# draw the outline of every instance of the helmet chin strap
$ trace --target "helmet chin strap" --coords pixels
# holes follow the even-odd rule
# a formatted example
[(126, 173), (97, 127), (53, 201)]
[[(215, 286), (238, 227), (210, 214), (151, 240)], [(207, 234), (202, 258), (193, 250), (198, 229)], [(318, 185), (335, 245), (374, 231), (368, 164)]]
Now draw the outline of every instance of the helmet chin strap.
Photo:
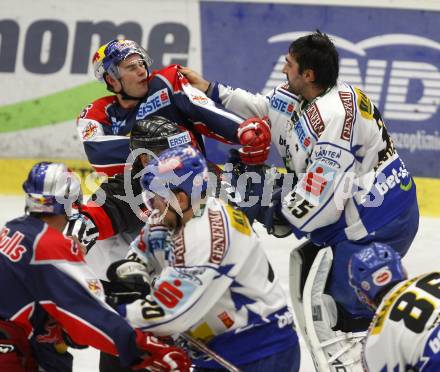
[(181, 214), (176, 211), (175, 208), (168, 203), (168, 207), (170, 211), (171, 211), (176, 215), (176, 219), (177, 223), (175, 229), (175, 231), (178, 231), (183, 225), (183, 214), (192, 208), (191, 202), (189, 200), (187, 208), (181, 211)]

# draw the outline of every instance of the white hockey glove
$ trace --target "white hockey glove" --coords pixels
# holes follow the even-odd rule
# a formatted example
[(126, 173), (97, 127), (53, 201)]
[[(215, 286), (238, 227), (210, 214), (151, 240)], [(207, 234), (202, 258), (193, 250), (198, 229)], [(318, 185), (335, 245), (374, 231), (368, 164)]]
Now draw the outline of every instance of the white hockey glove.
[(76, 238), (82, 246), (84, 246), (88, 252), (94, 245), (99, 236), (98, 230), (92, 219), (82, 214), (74, 214), (68, 221), (64, 233), (65, 236)]
[(150, 292), (150, 276), (148, 275), (147, 268), (141, 263), (135, 261), (123, 259), (112, 263), (107, 270), (107, 276), (111, 284), (106, 289), (106, 299), (110, 306), (115, 307), (122, 304), (130, 303), (138, 299), (144, 299)]

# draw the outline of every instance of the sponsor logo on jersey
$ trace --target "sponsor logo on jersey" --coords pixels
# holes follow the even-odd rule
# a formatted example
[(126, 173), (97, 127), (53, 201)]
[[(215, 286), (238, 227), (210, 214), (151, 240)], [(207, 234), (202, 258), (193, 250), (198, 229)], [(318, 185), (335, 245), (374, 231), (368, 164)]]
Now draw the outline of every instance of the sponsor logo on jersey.
[(158, 285), (157, 289), (153, 293), (156, 299), (162, 304), (168, 308), (175, 308), (179, 304), (180, 300), (184, 297), (184, 293), (178, 288), (182, 285), (182, 280), (176, 279), (171, 282), (167, 281), (164, 281)]
[(245, 235), (250, 236), (251, 234), (251, 228), (248, 220), (244, 213), (242, 211), (235, 209), (231, 206), (226, 204), (225, 208), (227, 213), (230, 218), (230, 220), (232, 227), (241, 233)]
[(357, 104), (362, 117), (368, 120), (372, 120), (373, 119), (373, 115), (372, 104), (370, 100), (367, 96), (362, 90), (358, 88), (354, 88), (355, 91), (357, 95)]
[(16, 262), (20, 261), (27, 250), (24, 246), (20, 244), (24, 237), (24, 235), (18, 231), (14, 232), (11, 237), (8, 236), (10, 229), (4, 227), (0, 233), (0, 253), (6, 257), (12, 262)]
[(136, 117), (137, 120), (142, 119), (155, 112), (171, 104), (171, 101), (168, 93), (167, 88), (161, 90), (148, 97), (148, 99), (140, 105)]
[(305, 175), (300, 182), (298, 188), (297, 193), (314, 205), (317, 206), (319, 205), (321, 200), (330, 189), (332, 187), (336, 171), (333, 169), (322, 163), (318, 163), (313, 165), (310, 169)]
[(270, 103), (271, 107), (277, 111), (290, 117), (292, 114), (294, 109), (294, 105), (290, 102), (282, 98), (278, 95), (276, 94), (270, 99)]
[(403, 164), (398, 170), (392, 167), (391, 174), (392, 175), (386, 176), (383, 174), (378, 174), (378, 182), (375, 183), (374, 186), (378, 193), (383, 196), (387, 194), (390, 190), (394, 189), (399, 184), (400, 189), (404, 191), (409, 191), (412, 187), (412, 179), (409, 175), (408, 171)]
[(103, 289), (99, 280), (97, 279), (87, 279), (86, 282), (89, 290), (96, 295), (99, 296), (103, 293)]
[(338, 161), (341, 157), (342, 153), (342, 150), (336, 148), (335, 146), (333, 150), (331, 148), (327, 147), (325, 148), (316, 146), (314, 150), (314, 155), (317, 161), (324, 163), (329, 166), (335, 168), (339, 168), (341, 167), (339, 162)]
[(90, 139), (96, 135), (98, 126), (97, 124), (91, 121), (89, 122), (88, 122), (86, 126), (82, 131), (82, 137), (84, 141)]
[(275, 314), (275, 316), (277, 319), (277, 324), (280, 329), (292, 324), (294, 323), (293, 315), (294, 314), (289, 311), (286, 311), (283, 315)]
[(303, 150), (306, 151), (309, 146), (311, 142), (309, 135), (308, 137), (305, 130), (303, 126), (300, 121), (296, 121), (293, 127), (296, 134), (298, 138), (300, 144)]
[(217, 315), (217, 316), (225, 326), (228, 329), (232, 327), (234, 323), (234, 321), (229, 315), (226, 311), (225, 311), (221, 313)]
[[(148, 248), (144, 240), (145, 234), (145, 228), (142, 228), (140, 232), (139, 238), (138, 242), (136, 246), (141, 252), (146, 253)], [(149, 215), (145, 217), (148, 217), (151, 213), (147, 208), (148, 214)]]
[(168, 143), (170, 148), (171, 148), (183, 145), (191, 142), (191, 138), (188, 131), (184, 131), (184, 132), (168, 137)]
[(309, 107), (306, 111), (306, 115), (312, 128), (318, 136), (324, 131), (325, 127), (324, 122), (322, 118), (318, 108), (316, 104), (313, 104), (309, 106)]
[(191, 95), (191, 101), (195, 102), (197, 104), (203, 105), (207, 105), (209, 103), (209, 99), (205, 96), (197, 95)]
[(177, 234), (172, 236), (173, 244), (174, 262), (174, 266), (184, 266), (185, 262), (184, 256), (185, 252), (184, 229), (181, 229), (179, 233)]
[(344, 140), (349, 141), (351, 137), (351, 134), (354, 121), (354, 106), (353, 97), (351, 93), (347, 92), (339, 92), (340, 98), (345, 111), (344, 123), (340, 138)]
[(206, 272), (206, 269), (204, 268), (193, 267), (189, 268), (182, 268), (178, 267), (180, 268), (175, 268), (176, 272), (178, 272), (178, 276), (180, 279), (184, 279), (189, 280), (200, 286), (204, 284), (200, 277), (201, 276)]
[(194, 282), (179, 277), (180, 274), (170, 269), (161, 279), (156, 282), (153, 294), (154, 298), (164, 306), (174, 312), (186, 302), (186, 300), (190, 298), (194, 292), (200, 286), (194, 284)]
[(226, 249), (226, 233), (223, 219), (220, 211), (208, 210), (208, 218), (210, 226), (211, 236), (211, 254), (209, 260), (209, 262), (216, 264), (220, 264), (224, 256)]

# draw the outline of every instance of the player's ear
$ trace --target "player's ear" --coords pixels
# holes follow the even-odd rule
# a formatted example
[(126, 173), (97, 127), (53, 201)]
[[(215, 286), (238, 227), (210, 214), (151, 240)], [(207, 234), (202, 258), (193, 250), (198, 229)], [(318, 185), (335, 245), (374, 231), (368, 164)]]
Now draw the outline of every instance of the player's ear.
[(105, 74), (104, 77), (104, 79), (107, 84), (111, 89), (111, 91), (115, 92), (116, 93), (120, 92), (121, 88), (122, 88), (121, 85), (120, 81), (114, 78), (109, 74)]
[(176, 197), (180, 207), (182, 211), (185, 211), (190, 205), (190, 198), (185, 192), (181, 191), (180, 191), (176, 193)]
[(315, 74), (314, 70), (310, 69), (305, 69), (303, 73), (304, 78), (309, 82), (313, 83), (315, 80)]

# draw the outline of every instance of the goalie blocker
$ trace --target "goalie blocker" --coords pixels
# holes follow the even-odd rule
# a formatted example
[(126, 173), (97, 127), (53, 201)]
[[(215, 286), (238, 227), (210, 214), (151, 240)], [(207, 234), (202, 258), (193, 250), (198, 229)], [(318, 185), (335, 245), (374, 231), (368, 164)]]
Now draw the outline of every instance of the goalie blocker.
[(292, 304), (297, 321), (297, 327), (310, 352), (317, 371), (322, 372), (326, 371), (337, 372), (357, 372), (363, 371), (361, 363), (361, 340), (365, 337), (365, 332), (353, 332), (353, 330), (368, 327), (368, 319), (348, 319), (331, 296), (324, 293), (328, 276), (332, 266), (333, 255), (331, 247), (318, 247), (308, 240), (291, 252), (290, 261), (290, 291)]

